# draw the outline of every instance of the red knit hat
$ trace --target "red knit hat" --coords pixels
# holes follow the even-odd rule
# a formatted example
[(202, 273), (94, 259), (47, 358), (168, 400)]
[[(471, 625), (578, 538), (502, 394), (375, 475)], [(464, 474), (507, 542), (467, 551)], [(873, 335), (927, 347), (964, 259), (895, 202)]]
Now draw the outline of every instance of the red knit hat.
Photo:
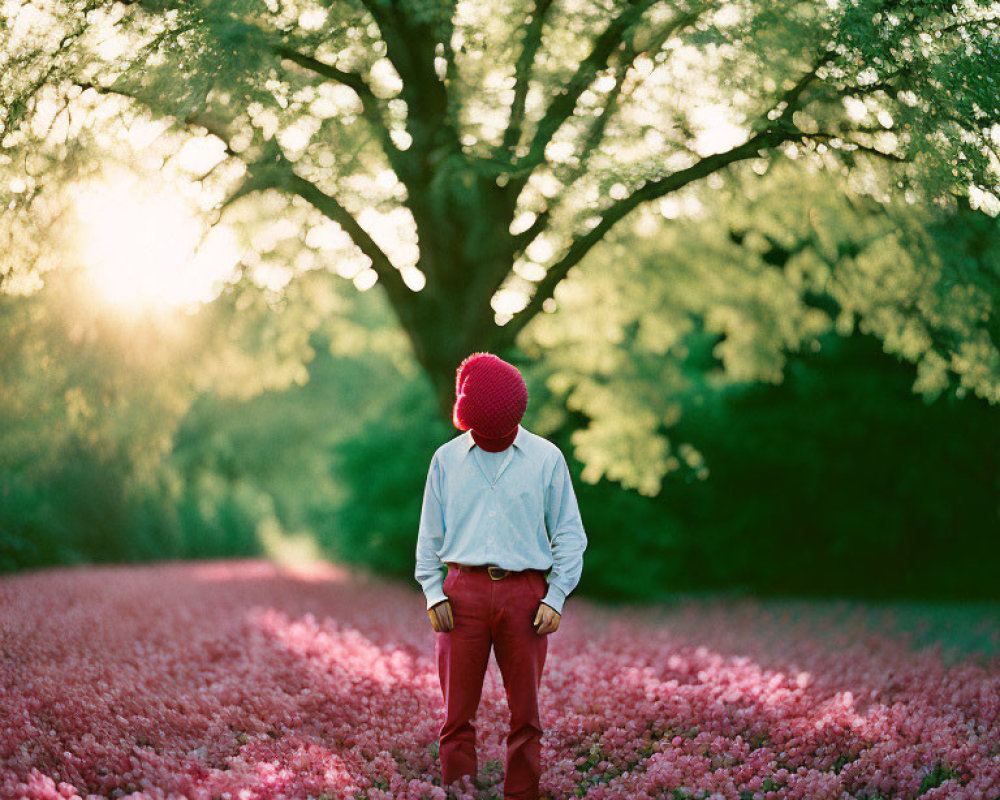
[(461, 430), (472, 430), (473, 439), (482, 449), (492, 452), (502, 451), (511, 445), (516, 437), (519, 424), (526, 410), (528, 399), (528, 390), (521, 374), (515, 366), (488, 352), (475, 352), (464, 359), (456, 371), (456, 399), (453, 410), (453, 424)]

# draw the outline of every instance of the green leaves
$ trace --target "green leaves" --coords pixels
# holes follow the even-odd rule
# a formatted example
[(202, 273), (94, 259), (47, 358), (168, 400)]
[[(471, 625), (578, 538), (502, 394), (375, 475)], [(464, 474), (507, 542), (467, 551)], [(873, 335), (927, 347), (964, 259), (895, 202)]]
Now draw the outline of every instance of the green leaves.
[(558, 312), (539, 316), (524, 332), (525, 349), (547, 363), (550, 387), (589, 422), (572, 436), (576, 455), (585, 463), (584, 480), (610, 479), (648, 495), (657, 493), (662, 477), (679, 470), (688, 461), (670, 435), (686, 398), (743, 384), (783, 382), (787, 355), (796, 351), (815, 352), (826, 334), (848, 335), (856, 329), (879, 337), (886, 352), (916, 365), (913, 390), (932, 400), (949, 387), (1000, 403), (1000, 350), (996, 235), (996, 221), (962, 207), (934, 214), (901, 202), (878, 203), (842, 196), (832, 178), (821, 173), (804, 182), (796, 165), (781, 161), (764, 180), (748, 172), (730, 186), (699, 198), (703, 209), (690, 220), (676, 220), (642, 237), (635, 228), (606, 243), (557, 289)]

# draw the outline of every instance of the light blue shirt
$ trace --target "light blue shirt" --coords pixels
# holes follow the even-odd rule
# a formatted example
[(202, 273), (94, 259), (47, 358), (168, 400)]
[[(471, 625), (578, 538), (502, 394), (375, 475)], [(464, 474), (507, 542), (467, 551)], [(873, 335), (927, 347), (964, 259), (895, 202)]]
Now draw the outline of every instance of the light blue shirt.
[(557, 445), (519, 425), (513, 445), (495, 454), (478, 448), (469, 429), (438, 447), (432, 457), (426, 482), (416, 549), (415, 579), (422, 586), (428, 609), (448, 596), (443, 592), (444, 562), (496, 565), (511, 570), (550, 569), (544, 602), (561, 614), (564, 601), (579, 582), (587, 540), (566, 460)]

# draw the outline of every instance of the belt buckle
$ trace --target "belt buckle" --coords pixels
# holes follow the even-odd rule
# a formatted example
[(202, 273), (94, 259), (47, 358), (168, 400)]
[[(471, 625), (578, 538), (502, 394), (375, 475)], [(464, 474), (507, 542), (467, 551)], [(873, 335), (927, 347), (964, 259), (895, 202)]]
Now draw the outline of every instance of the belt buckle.
[[(503, 568), (497, 567), (498, 566), (489, 565), (487, 568), (488, 573), (491, 580), (498, 580), (502, 579), (506, 577), (509, 571)], [(493, 570), (498, 570), (500, 574), (495, 575)]]

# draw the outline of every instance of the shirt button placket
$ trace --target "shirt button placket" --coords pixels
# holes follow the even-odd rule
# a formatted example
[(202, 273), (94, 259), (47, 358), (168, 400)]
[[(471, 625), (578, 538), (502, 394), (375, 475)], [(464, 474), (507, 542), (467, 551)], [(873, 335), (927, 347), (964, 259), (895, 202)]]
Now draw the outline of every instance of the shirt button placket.
[[(493, 555), (493, 533), (491, 528), (488, 537), (488, 548), (490, 563), (492, 563), (494, 559)], [(490, 484), (490, 492), (495, 489), (496, 482), (494, 478)], [(495, 513), (492, 509), (489, 514), (490, 519), (495, 516)]]

